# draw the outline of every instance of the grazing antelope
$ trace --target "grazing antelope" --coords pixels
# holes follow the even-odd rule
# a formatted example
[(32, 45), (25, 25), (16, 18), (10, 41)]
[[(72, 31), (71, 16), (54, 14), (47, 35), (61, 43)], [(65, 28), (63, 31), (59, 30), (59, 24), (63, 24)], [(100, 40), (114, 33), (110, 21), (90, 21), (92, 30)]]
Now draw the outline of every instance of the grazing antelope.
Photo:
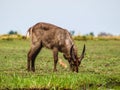
[(58, 52), (62, 52), (65, 59), (67, 59), (70, 65), (70, 69), (73, 71), (78, 72), (78, 68), (81, 62), (84, 57), (85, 49), (85, 45), (84, 45), (82, 53), (80, 57), (78, 57), (77, 52), (77, 50), (75, 46), (71, 35), (67, 30), (52, 24), (41, 22), (40, 22), (29, 28), (28, 32), (31, 40), (31, 47), (29, 53), (28, 51), (27, 62), (27, 68), (29, 72), (30, 70), (34, 72), (35, 70), (35, 59), (38, 54), (43, 47), (45, 47), (52, 50), (53, 51), (54, 63), (54, 67), (53, 71), (57, 71), (56, 67), (58, 60)]

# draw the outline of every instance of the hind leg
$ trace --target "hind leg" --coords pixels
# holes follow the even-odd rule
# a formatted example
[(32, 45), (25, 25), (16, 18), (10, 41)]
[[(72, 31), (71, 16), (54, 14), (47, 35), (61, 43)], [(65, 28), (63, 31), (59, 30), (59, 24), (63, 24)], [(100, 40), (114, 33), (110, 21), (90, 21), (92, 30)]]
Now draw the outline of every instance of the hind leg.
[(31, 48), (29, 52), (28, 51), (27, 60), (27, 70), (30, 71), (30, 70), (31, 66), (30, 68), (31, 62), (30, 54), (31, 50)]
[(38, 54), (40, 51), (42, 47), (42, 45), (38, 43), (37, 43), (33, 45), (32, 46), (29, 52), (28, 51), (27, 63), (27, 67), (28, 71), (33, 71), (34, 73), (35, 69), (35, 59)]
[(58, 49), (56, 48), (54, 48), (53, 51), (54, 63), (54, 69), (53, 70), (54, 72), (57, 71), (56, 64), (57, 66), (58, 58)]

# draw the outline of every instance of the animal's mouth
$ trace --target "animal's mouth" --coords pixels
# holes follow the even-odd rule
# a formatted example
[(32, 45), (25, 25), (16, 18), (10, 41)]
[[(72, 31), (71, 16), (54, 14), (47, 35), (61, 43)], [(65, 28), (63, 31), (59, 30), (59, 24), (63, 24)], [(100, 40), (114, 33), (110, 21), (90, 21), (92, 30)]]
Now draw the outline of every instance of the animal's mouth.
[(74, 66), (71, 67), (72, 72), (78, 72), (78, 67)]

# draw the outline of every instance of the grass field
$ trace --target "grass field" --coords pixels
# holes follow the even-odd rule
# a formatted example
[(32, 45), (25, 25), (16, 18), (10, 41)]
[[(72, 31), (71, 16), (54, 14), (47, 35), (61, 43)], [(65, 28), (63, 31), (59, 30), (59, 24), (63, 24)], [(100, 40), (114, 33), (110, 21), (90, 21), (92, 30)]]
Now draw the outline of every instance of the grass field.
[[(61, 90), (65, 89), (82, 90), (97, 90), (95, 89), (102, 90), (120, 90), (120, 41), (111, 40), (105, 41), (98, 40), (98, 41), (93, 40), (91, 41), (75, 41), (75, 43), (78, 48), (78, 51), (80, 55), (84, 44), (85, 43), (87, 48), (85, 57), (81, 64), (79, 68), (79, 73), (74, 73), (69, 70), (69, 68), (65, 68), (61, 67), (58, 63), (57, 67), (58, 71), (57, 72), (53, 72), (53, 58), (52, 51), (51, 51), (47, 49), (43, 49), (36, 59), (36, 71), (35, 73), (31, 72), (27, 72), (26, 67), (26, 61), (27, 53), (29, 50), (30, 46), (30, 42), (27, 40), (0, 40), (0, 89), (44, 89)], [(68, 62), (63, 58), (61, 53), (59, 53), (59, 58), (62, 58), (65, 63), (66, 63), (69, 67)]]

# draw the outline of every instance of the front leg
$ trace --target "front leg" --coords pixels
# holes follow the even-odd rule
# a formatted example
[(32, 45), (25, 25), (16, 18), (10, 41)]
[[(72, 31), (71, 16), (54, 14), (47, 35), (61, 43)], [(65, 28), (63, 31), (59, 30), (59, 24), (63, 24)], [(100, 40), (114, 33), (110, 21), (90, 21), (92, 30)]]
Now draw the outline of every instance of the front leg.
[(57, 71), (56, 67), (58, 60), (58, 49), (56, 48), (54, 48), (53, 51), (54, 62), (54, 66), (53, 70), (54, 72)]

